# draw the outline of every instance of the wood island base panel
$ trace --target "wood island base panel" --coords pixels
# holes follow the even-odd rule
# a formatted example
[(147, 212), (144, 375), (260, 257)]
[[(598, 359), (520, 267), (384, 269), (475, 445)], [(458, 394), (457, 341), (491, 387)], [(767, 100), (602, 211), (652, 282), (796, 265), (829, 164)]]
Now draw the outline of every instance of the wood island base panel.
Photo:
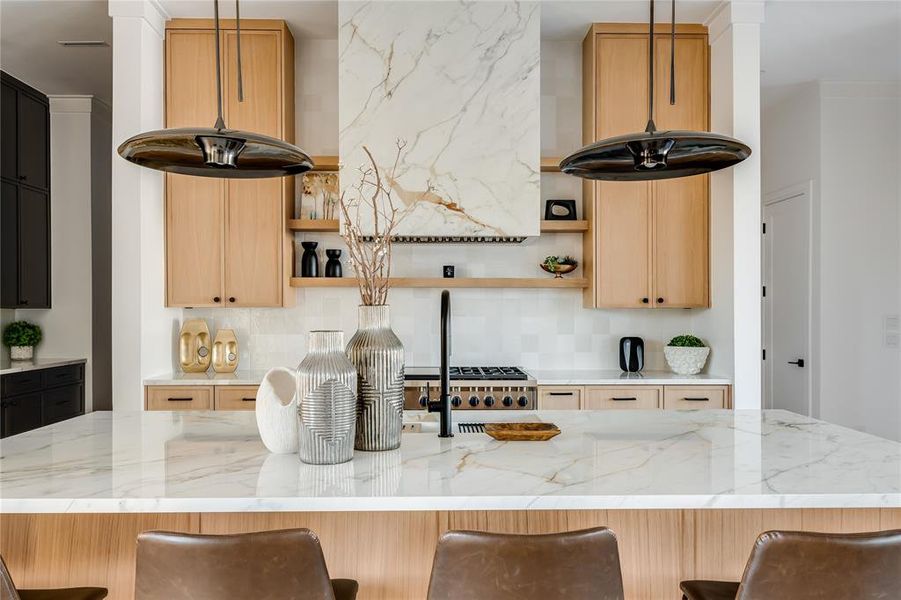
[(109, 587), (111, 600), (125, 600), (133, 598), (136, 535), (142, 531), (161, 530), (216, 534), (308, 527), (319, 535), (331, 577), (356, 579), (360, 585), (359, 600), (422, 600), (426, 596), (433, 555), (439, 534), (451, 528), (514, 533), (547, 533), (601, 526), (610, 527), (617, 535), (627, 600), (679, 600), (679, 582), (688, 578), (739, 580), (757, 534), (768, 529), (782, 529), (829, 532), (859, 532), (901, 528), (901, 508), (884, 509), (768, 509), (483, 511), (209, 513), (7, 514), (0, 516), (0, 550), (17, 584), (27, 588), (99, 585)]

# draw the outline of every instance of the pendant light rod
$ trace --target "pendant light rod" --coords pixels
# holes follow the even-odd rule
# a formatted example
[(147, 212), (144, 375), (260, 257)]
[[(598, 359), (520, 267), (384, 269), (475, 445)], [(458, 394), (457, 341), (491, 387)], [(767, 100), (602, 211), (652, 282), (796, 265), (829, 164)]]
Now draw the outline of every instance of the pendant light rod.
[(236, 18), (237, 70), (238, 98), (239, 102), (243, 102), (244, 98), (242, 68), (241, 37), (240, 23), (239, 0), (235, 1)]
[(217, 107), (218, 115), (214, 128), (218, 130), (225, 130), (225, 125), (223, 118), (223, 107), (221, 77), (220, 54), (220, 32), (219, 9), (219, 4), (218, 0), (214, 0), (215, 39), (216, 67), (217, 101)]
[(671, 7), (671, 34), (670, 79), (670, 105), (675, 105), (676, 101), (675, 86), (675, 29), (676, 25), (675, 8), (676, 0), (672, 0)]
[(654, 92), (654, 4), (654, 0), (650, 0), (649, 5), (648, 56), (649, 73), (648, 78), (649, 91), (648, 98), (648, 120), (645, 131), (649, 133), (656, 131), (656, 127), (653, 118)]

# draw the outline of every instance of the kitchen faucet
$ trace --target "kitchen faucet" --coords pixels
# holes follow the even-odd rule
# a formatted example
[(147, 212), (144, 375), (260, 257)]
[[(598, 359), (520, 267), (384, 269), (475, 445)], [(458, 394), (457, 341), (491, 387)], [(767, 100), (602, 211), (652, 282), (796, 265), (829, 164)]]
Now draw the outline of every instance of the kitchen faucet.
[(453, 437), (452, 428), (452, 417), (451, 413), (452, 407), (449, 395), (449, 382), (450, 328), (450, 294), (448, 290), (443, 290), (441, 296), (440, 349), (441, 353), (439, 379), (439, 394), (437, 402), (429, 400), (427, 404), (428, 412), (440, 412), (440, 428), (439, 437)]

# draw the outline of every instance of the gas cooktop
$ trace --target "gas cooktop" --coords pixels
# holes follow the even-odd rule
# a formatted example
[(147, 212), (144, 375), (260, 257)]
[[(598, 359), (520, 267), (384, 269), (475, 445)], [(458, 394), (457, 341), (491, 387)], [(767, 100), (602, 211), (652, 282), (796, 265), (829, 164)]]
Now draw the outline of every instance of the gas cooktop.
[[(499, 366), (465, 366), (461, 367), (450, 367), (450, 380), (482, 381), (497, 381), (501, 380), (516, 381), (522, 381), (529, 380), (529, 375), (519, 367)], [(435, 367), (406, 367), (405, 372), (405, 380), (439, 380), (439, 369)]]

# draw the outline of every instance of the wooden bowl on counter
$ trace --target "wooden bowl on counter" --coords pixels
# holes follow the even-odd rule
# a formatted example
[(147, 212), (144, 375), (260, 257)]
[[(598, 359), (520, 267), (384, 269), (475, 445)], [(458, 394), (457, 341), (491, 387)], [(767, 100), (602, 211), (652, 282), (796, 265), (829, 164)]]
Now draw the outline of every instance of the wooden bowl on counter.
[(491, 437), (499, 441), (545, 441), (550, 439), (561, 433), (560, 429), (553, 423), (533, 422), (517, 422), (513, 423), (489, 423), (485, 424), (485, 433)]
[(553, 268), (543, 264), (538, 265), (546, 272), (554, 274), (556, 278), (562, 278), (563, 275), (570, 273), (576, 269), (578, 265), (576, 264), (556, 264)]

